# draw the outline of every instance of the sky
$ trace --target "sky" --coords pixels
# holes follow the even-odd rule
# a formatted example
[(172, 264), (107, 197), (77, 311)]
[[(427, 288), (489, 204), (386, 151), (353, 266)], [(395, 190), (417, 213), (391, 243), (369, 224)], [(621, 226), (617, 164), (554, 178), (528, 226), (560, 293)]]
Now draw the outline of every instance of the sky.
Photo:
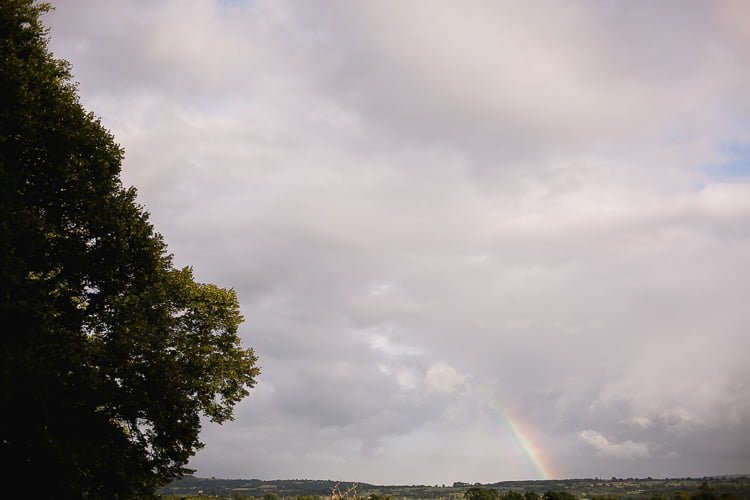
[(179, 266), (192, 265), (198, 280), (236, 289), (245, 321), (239, 330), (244, 346), (255, 348), (262, 371), (257, 387), (235, 408), (235, 420), (220, 426), (206, 422), (201, 436), (206, 445), (189, 463), (200, 477), (333, 479), (383, 484), (436, 484), (575, 477), (676, 477), (750, 473), (750, 5), (743, 1), (405, 1), (164, 0), (105, 1), (65, 0), (46, 16), (54, 56), (70, 60), (84, 107), (96, 114), (124, 148), (123, 182), (134, 186)]

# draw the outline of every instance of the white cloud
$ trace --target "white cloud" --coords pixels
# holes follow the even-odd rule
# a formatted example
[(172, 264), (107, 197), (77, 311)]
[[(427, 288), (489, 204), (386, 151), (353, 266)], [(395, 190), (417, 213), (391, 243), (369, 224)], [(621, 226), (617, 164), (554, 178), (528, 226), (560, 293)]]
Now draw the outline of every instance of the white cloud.
[(653, 426), (653, 422), (650, 418), (643, 416), (633, 416), (635, 417), (627, 418), (626, 422), (635, 426), (645, 429), (647, 429)]
[(580, 433), (580, 437), (586, 442), (597, 450), (601, 455), (619, 458), (632, 459), (637, 458), (648, 457), (650, 454), (648, 446), (644, 443), (636, 442), (629, 440), (619, 443), (611, 442), (601, 434), (592, 430), (585, 430)]
[(456, 391), (466, 380), (466, 376), (457, 372), (453, 367), (445, 363), (435, 363), (428, 368), (425, 374), (425, 390), (427, 394), (440, 393), (451, 393)]
[(419, 348), (399, 343), (390, 338), (395, 335), (396, 328), (391, 324), (384, 328), (376, 328), (361, 332), (365, 337), (368, 344), (371, 349), (391, 356), (415, 356), (424, 352)]

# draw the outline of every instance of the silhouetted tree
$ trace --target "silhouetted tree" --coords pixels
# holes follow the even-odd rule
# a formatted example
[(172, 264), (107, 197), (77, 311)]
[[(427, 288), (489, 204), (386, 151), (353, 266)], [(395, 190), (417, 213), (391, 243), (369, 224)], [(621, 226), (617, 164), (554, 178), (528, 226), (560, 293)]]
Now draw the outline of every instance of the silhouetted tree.
[(149, 222), (148, 215), (135, 201), (136, 190), (123, 187), (119, 178), (123, 152), (95, 117), (81, 107), (66, 61), (54, 60), (47, 47), (47, 33), (39, 17), (49, 7), (29, 0), (0, 1), (0, 322), (3, 328), (0, 370), (0, 457), (5, 475), (34, 488), (33, 497), (78, 498), (149, 497), (157, 487), (188, 471), (184, 466), (200, 445), (201, 414), (218, 423), (231, 418), (233, 406), (247, 394), (259, 373), (253, 351), (241, 349), (236, 331), (242, 319), (234, 291), (195, 282), (190, 268), (176, 269), (163, 241)]

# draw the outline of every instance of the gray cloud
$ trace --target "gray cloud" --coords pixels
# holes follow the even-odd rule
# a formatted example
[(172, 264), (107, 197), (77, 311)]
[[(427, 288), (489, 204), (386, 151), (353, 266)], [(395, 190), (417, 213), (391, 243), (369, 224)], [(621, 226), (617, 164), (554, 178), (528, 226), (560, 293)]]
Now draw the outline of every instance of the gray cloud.
[(742, 2), (662, 2), (657, 5), (626, 2), (480, 2), (358, 2), (134, 2), (60, 2), (48, 17), (55, 55), (71, 60), (84, 104), (99, 115), (126, 149), (123, 178), (134, 185), (180, 265), (194, 265), (197, 278), (236, 288), (246, 320), (240, 333), (259, 352), (264, 373), (255, 392), (238, 407), (235, 422), (203, 431), (206, 446), (191, 463), (202, 476), (329, 478), (389, 483), (441, 483), (539, 477), (514, 437), (508, 414), (520, 421), (552, 473), (563, 476), (652, 476), (747, 472), (750, 462), (750, 375), (744, 355), (748, 350), (750, 187), (743, 176), (720, 170), (731, 159), (726, 145), (749, 144), (750, 29)]

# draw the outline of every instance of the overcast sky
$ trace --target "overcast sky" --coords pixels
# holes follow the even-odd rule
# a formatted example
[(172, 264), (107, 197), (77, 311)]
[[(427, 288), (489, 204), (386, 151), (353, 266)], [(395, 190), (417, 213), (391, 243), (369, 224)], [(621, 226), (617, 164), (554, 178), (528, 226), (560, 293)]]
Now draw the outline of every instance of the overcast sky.
[(84, 106), (98, 115), (126, 151), (123, 182), (134, 185), (179, 265), (193, 265), (197, 279), (236, 289), (246, 321), (240, 331), (244, 344), (257, 350), (263, 372), (251, 396), (236, 407), (236, 421), (203, 429), (204, 448), (190, 461), (199, 476), (250, 478), (311, 478), (406, 484), (568, 477), (696, 476), (750, 472), (750, 5), (745, 1), (306, 1), (64, 1), (46, 16), (55, 56), (71, 61)]

